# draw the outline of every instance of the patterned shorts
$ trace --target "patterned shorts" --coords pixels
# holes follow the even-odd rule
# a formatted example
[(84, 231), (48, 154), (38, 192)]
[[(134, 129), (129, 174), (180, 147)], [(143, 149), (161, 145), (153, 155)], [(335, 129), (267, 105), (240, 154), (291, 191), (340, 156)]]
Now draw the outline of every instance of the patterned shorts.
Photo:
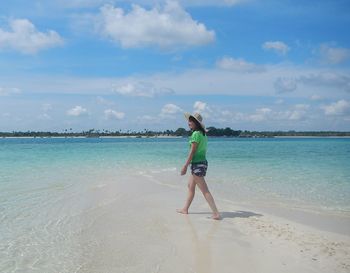
[(208, 166), (208, 162), (206, 161), (202, 161), (200, 162), (192, 163), (191, 166), (191, 171), (192, 175), (195, 175), (200, 177), (204, 177), (206, 174)]

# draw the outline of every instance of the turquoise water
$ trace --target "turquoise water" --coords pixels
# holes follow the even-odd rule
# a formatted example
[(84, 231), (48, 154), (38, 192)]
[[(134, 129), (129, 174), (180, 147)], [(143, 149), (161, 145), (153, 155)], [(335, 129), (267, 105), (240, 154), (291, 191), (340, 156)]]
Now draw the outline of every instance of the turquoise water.
[[(328, 139), (322, 138), (314, 139), (267, 139), (227, 141), (213, 140), (211, 144), (211, 149), (209, 154), (212, 158), (213, 164), (213, 176), (214, 180), (219, 178), (228, 194), (234, 192), (237, 188), (255, 195), (258, 199), (290, 201), (291, 205), (318, 207), (329, 209), (350, 211), (350, 139)], [(236, 184), (236, 187), (230, 187), (229, 184)], [(249, 193), (243, 195), (249, 197)]]
[[(213, 187), (228, 198), (238, 192), (253, 196), (262, 193), (271, 197), (287, 199), (336, 209), (350, 210), (350, 139), (334, 138), (309, 138), (237, 139), (211, 138), (209, 142), (208, 155), (209, 167), (207, 179)], [(188, 152), (187, 139), (68, 139), (0, 139), (0, 197), (11, 199), (13, 194), (51, 186), (70, 183), (74, 187), (74, 180), (79, 173), (83, 175), (93, 172), (97, 175), (101, 172), (133, 169), (133, 171), (152, 170), (172, 170), (177, 172), (184, 162)], [(61, 179), (57, 180), (53, 179), (54, 175), (59, 175)]]
[[(76, 272), (75, 267), (84, 249), (78, 235), (82, 224), (82, 214), (91, 208), (91, 199), (96, 188), (103, 187), (106, 181), (116, 181), (128, 173), (152, 176), (162, 183), (180, 187), (184, 187), (179, 173), (188, 153), (187, 139), (178, 138), (170, 139), (71, 139), (38, 138), (34, 139), (0, 139), (0, 272)], [(329, 210), (350, 213), (350, 139), (334, 138), (229, 139), (221, 138), (210, 138), (208, 153), (209, 168), (207, 180), (211, 190), (215, 193), (215, 197), (240, 202), (272, 202), (276, 204), (287, 204), (294, 207)]]

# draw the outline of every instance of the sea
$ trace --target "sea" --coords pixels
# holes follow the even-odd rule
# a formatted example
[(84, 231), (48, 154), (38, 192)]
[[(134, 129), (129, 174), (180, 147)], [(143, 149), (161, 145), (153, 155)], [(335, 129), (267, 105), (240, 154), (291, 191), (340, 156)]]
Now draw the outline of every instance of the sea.
[[(79, 240), (79, 233), (82, 229), (82, 215), (91, 208), (95, 190), (131, 174), (149, 179), (165, 186), (184, 188), (184, 178), (179, 175), (189, 151), (188, 138), (0, 138), (0, 272), (79, 272), (77, 259), (81, 256), (84, 249)], [(206, 180), (215, 199), (247, 204), (282, 206), (324, 213), (350, 215), (350, 138), (214, 138), (209, 138), (207, 157), (209, 164)], [(113, 202), (107, 195), (105, 202)]]

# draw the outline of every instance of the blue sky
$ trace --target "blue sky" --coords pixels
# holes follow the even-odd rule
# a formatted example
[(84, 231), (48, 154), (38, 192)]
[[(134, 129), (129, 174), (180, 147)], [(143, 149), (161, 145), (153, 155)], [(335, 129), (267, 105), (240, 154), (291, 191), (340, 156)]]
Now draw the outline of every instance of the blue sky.
[(86, 130), (91, 128), (113, 130), (174, 129), (187, 126), (182, 112), (199, 112), (203, 115), (207, 126), (226, 127), (247, 130), (350, 130), (350, 28), (350, 1), (334, 1), (221, 0), (163, 1), (159, 0), (119, 1), (89, 0), (39, 0), (35, 1), (13, 0), (0, 3), (0, 131), (25, 130), (40, 130), (61, 131), (70, 127), (74, 131)]

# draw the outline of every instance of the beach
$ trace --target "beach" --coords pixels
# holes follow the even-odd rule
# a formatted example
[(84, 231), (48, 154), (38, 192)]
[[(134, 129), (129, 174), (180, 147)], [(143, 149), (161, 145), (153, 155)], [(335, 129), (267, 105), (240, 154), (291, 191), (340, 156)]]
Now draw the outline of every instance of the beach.
[[(182, 207), (186, 196), (188, 173), (185, 177), (179, 175), (183, 154), (187, 153), (187, 140), (177, 139), (101, 139), (30, 139), (20, 140), (8, 139), (0, 144), (1, 177), (0, 244), (0, 272), (11, 272), (199, 272), (350, 272), (350, 216), (347, 200), (348, 171), (342, 163), (349, 158), (346, 152), (349, 140), (243, 140), (239, 142), (231, 140), (210, 140), (210, 147), (218, 152), (217, 158), (211, 154), (207, 182), (222, 215), (222, 221), (210, 220), (210, 209), (198, 189), (188, 215), (177, 214), (176, 209)], [(297, 153), (287, 161), (285, 153), (296, 146), (315, 157), (310, 156), (302, 163), (309, 172), (303, 172)], [(259, 157), (263, 149), (268, 150), (270, 157), (263, 162)], [(312, 180), (317, 169), (326, 180)], [(330, 165), (322, 151), (331, 146), (327, 155), (334, 165)], [(281, 173), (275, 173), (275, 165), (285, 167)], [(327, 172), (323, 172), (317, 167), (324, 169), (324, 164), (328, 166)], [(296, 185), (296, 179), (303, 179), (302, 183)], [(328, 192), (321, 191), (327, 186)], [(289, 171), (295, 174), (290, 178)], [(279, 159), (282, 153), (284, 160)]]
[[(77, 272), (270, 272), (348, 272), (350, 268), (350, 234), (341, 234), (320, 229), (269, 214), (258, 209), (249, 209), (220, 199), (216, 200), (223, 216), (221, 221), (210, 220), (210, 211), (199, 191), (189, 215), (176, 214), (175, 209), (181, 205), (185, 195), (185, 181), (181, 180), (179, 187), (170, 187), (150, 177), (135, 174), (119, 186), (124, 194), (109, 204), (103, 204), (98, 213), (92, 211), (87, 217), (90, 223), (82, 235), (83, 245), (94, 245), (87, 254), (86, 261)], [(100, 188), (99, 192), (115, 192), (112, 185)], [(138, 183), (138, 187), (130, 187), (130, 184)]]

